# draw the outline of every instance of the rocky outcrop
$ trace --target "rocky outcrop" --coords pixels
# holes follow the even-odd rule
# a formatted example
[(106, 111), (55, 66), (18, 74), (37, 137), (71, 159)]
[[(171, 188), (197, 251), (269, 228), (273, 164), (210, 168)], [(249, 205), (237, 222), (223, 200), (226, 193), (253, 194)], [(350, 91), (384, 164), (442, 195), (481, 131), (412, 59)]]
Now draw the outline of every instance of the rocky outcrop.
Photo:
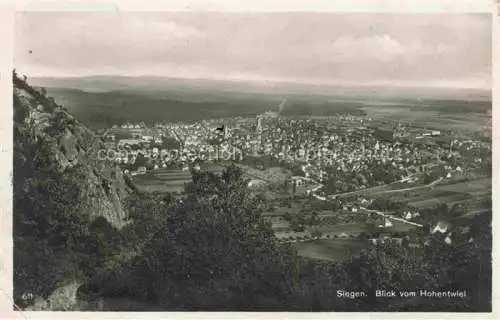
[[(78, 177), (78, 185), (83, 207), (87, 212), (91, 220), (101, 216), (105, 218), (115, 227), (120, 228), (128, 221), (122, 203), (124, 199), (131, 189), (125, 182), (120, 169), (115, 164), (99, 160), (98, 151), (105, 148), (102, 141), (90, 130), (71, 115), (61, 106), (14, 75), (14, 147), (15, 159), (21, 159), (25, 162), (35, 162), (38, 155), (36, 148), (45, 148), (43, 163), (50, 165), (51, 169), (64, 175), (68, 172)], [(19, 173), (29, 175), (27, 178), (36, 179), (39, 173), (36, 168), (30, 172)], [(27, 150), (29, 145), (32, 150)]]

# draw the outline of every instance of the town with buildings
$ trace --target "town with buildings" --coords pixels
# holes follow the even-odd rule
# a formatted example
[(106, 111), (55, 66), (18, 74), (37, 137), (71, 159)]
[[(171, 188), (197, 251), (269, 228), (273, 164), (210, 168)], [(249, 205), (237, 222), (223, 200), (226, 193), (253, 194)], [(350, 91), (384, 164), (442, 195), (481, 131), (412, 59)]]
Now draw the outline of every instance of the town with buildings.
[[(458, 135), (452, 131), (414, 127), (409, 123), (375, 120), (365, 116), (349, 116), (325, 117), (321, 119), (284, 117), (273, 111), (250, 118), (237, 117), (188, 122), (147, 124), (141, 123), (127, 123), (117, 124), (102, 133), (107, 161), (115, 161), (138, 186), (144, 185), (146, 190), (182, 192), (183, 184), (190, 180), (192, 170), (219, 170), (229, 163), (235, 163), (243, 169), (249, 179), (249, 187), (266, 195), (268, 206), (266, 217), (272, 224), (277, 236), (284, 242), (305, 243), (320, 239), (353, 239), (375, 244), (386, 241), (411, 242), (410, 234), (416, 229), (428, 228), (431, 233), (443, 233), (444, 241), (451, 242), (453, 233), (447, 224), (425, 214), (425, 210), (443, 203), (473, 215), (491, 206), (490, 174), (491, 162), (491, 143), (471, 135)], [(302, 221), (306, 211), (314, 214), (313, 222)], [(474, 197), (464, 196), (470, 185), (474, 185)]]

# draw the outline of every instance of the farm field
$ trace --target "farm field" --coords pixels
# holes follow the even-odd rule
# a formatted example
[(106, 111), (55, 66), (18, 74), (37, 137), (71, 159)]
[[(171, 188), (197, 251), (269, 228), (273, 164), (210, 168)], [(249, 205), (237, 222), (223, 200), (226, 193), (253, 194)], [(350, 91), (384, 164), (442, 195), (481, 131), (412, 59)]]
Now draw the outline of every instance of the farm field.
[[(359, 222), (352, 223), (325, 224), (319, 226), (319, 230), (323, 232), (332, 235), (339, 235), (345, 233), (349, 235), (354, 234), (354, 235), (359, 234), (363, 232), (369, 232), (373, 231), (373, 226), (371, 223)], [(399, 232), (407, 232), (415, 227), (413, 226), (402, 222), (396, 221), (392, 221), (393, 225), (392, 227), (385, 228), (375, 229), (382, 234), (384, 233)], [(375, 225), (381, 224), (383, 220), (380, 220), (380, 223), (375, 223)]]
[(439, 197), (434, 197), (420, 200), (412, 201), (408, 202), (408, 204), (416, 208), (425, 208), (434, 207), (442, 203), (445, 203), (449, 205), (451, 203), (464, 201), (465, 198), (464, 195), (458, 194), (455, 195)]
[(390, 194), (391, 193), (395, 194), (399, 192), (396, 190), (411, 188), (416, 188), (422, 186), (423, 189), (425, 186), (421, 180), (416, 181), (418, 182), (409, 183), (399, 182), (399, 181), (384, 185), (376, 186), (364, 189), (340, 194), (336, 195), (337, 198), (360, 196), (368, 197), (382, 195), (386, 193)]
[(272, 167), (264, 170), (260, 170), (243, 164), (237, 164), (249, 177), (261, 179), (266, 181), (276, 183), (285, 181), (288, 175), (281, 167)]
[(133, 180), (139, 190), (145, 192), (180, 192), (184, 190), (184, 184), (191, 181), (191, 176), (190, 172), (184, 172), (179, 169), (161, 169), (154, 172), (146, 173), (148, 174), (133, 177)]
[(436, 189), (440, 190), (444, 190), (456, 192), (472, 193), (480, 191), (482, 192), (487, 191), (491, 189), (491, 178), (483, 178), (480, 179), (469, 181), (462, 182), (440, 186), (436, 186)]
[(282, 221), (272, 223), (272, 228), (274, 232), (285, 232), (290, 231), (290, 223), (286, 221), (282, 220)]
[(366, 232), (370, 230), (370, 225), (366, 223), (340, 223), (336, 224), (323, 224), (319, 226), (319, 230), (325, 233), (332, 234), (340, 234), (345, 233), (349, 235), (352, 234), (358, 234), (362, 232)]
[(370, 245), (368, 241), (345, 239), (332, 239), (330, 240), (316, 240), (305, 242), (298, 242), (293, 244), (299, 255), (308, 258), (332, 261), (344, 261), (349, 259), (353, 255), (359, 252)]
[(310, 227), (306, 227), (306, 231), (297, 232), (293, 231), (288, 228), (289, 224), (287, 223), (289, 222), (281, 221), (273, 224), (273, 228), (275, 235), (279, 238), (302, 237), (309, 236), (312, 230), (317, 230), (321, 232), (324, 236), (328, 236), (332, 238), (344, 237), (348, 238), (355, 237), (361, 233), (366, 232), (373, 231), (372, 225), (368, 223), (352, 222), (354, 223), (339, 223), (335, 224), (321, 223), (317, 225)]
[(318, 213), (318, 217), (321, 218), (336, 216), (338, 216), (340, 213), (336, 211), (330, 210), (319, 210)]
[(440, 130), (447, 130), (452, 129), (462, 130), (465, 128), (472, 130), (482, 130), (487, 122), (491, 119), (491, 103), (488, 101), (474, 101), (477, 106), (488, 111), (484, 113), (473, 112), (475, 108), (464, 101), (448, 101), (445, 103), (442, 101), (424, 101), (424, 104), (405, 104), (365, 105), (363, 109), (369, 117), (376, 119), (391, 120), (403, 120), (412, 119), (412, 125), (416, 127), (422, 127)]
[(392, 224), (393, 222), (393, 227), (386, 228), (384, 229), (379, 229), (381, 234), (395, 232), (408, 232), (411, 230), (415, 228), (416, 227), (406, 223), (404, 223), (399, 221), (391, 220)]
[(286, 214), (287, 212), (291, 214), (293, 214), (297, 213), (302, 209), (302, 205), (295, 202), (291, 204), (291, 208), (290, 208), (286, 206), (282, 206), (276, 207), (274, 211), (268, 211), (263, 213), (264, 216), (282, 216)]
[[(438, 184), (433, 190), (423, 189), (411, 192), (411, 196), (404, 198), (396, 196), (392, 198), (393, 200), (404, 201), (410, 205), (419, 208), (429, 208), (444, 203), (450, 206), (457, 203), (464, 203), (474, 202), (479, 199), (491, 198), (491, 179), (487, 178), (478, 179), (469, 181), (457, 181), (456, 183)], [(477, 205), (474, 210), (478, 209)], [(467, 209), (469, 210), (473, 208), (472, 207)], [(481, 209), (488, 209), (486, 208), (478, 208)]]

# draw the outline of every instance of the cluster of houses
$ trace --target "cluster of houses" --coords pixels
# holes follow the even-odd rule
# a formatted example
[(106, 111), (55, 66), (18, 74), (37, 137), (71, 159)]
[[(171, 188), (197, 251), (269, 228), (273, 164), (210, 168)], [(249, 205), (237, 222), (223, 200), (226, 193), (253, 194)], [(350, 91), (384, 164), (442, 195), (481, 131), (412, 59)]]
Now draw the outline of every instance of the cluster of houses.
[(403, 213), (403, 218), (406, 220), (411, 220), (420, 216), (420, 213), (417, 211), (411, 212), (413, 211), (407, 211)]
[[(412, 168), (418, 171), (421, 165), (431, 162), (436, 158), (436, 146), (414, 146), (404, 145), (398, 142), (377, 141), (363, 126), (356, 130), (352, 128), (330, 126), (326, 124), (313, 124), (308, 121), (275, 119), (265, 125), (269, 130), (258, 135), (259, 139), (253, 139), (251, 134), (232, 137), (232, 142), (243, 150), (256, 145), (267, 154), (286, 162), (295, 164), (302, 163), (302, 169), (305, 177), (321, 181), (328, 179), (327, 171), (336, 170), (336, 177), (340, 179), (342, 175), (349, 176), (356, 172), (361, 178), (359, 188), (369, 187), (374, 184), (373, 166), (379, 166), (391, 171), (404, 178), (410, 172)], [(406, 177), (405, 182), (414, 182), (419, 178), (413, 177)], [(428, 134), (436, 136), (441, 133), (436, 131)], [(302, 156), (311, 154), (312, 150), (313, 157)], [(287, 157), (290, 153), (293, 157)]]
[(418, 181), (419, 179), (418, 177), (414, 176), (403, 176), (400, 181), (406, 183), (414, 183)]
[(119, 128), (126, 129), (142, 129), (146, 128), (146, 126), (144, 122), (143, 122), (136, 124), (131, 123), (127, 122), (120, 125), (113, 125), (112, 128), (115, 129)]
[[(345, 232), (339, 234), (330, 235), (332, 234), (323, 234), (319, 236), (313, 236), (305, 231), (301, 233), (297, 233), (293, 235), (284, 234), (278, 239), (282, 243), (297, 243), (313, 241), (318, 240), (326, 240), (334, 238), (344, 240), (357, 239), (357, 237), (349, 234)], [(412, 240), (408, 236), (402, 237), (395, 237), (386, 235), (380, 237), (367, 239), (368, 243), (375, 245), (395, 244), (401, 246), (406, 243), (409, 248), (419, 248), (425, 245), (429, 245), (429, 242), (422, 243)], [(446, 243), (451, 244), (451, 238), (449, 241), (445, 240)]]
[[(401, 246), (405, 244), (410, 248), (420, 248), (424, 246), (430, 246), (431, 242), (430, 238), (424, 241), (416, 239), (412, 239), (408, 236), (400, 237), (395, 237), (386, 235), (380, 237), (367, 239), (372, 245), (376, 245), (395, 244)], [(452, 244), (451, 233), (449, 233), (443, 240), (446, 244), (450, 245)]]
[(143, 175), (147, 173), (147, 171), (146, 167), (142, 166), (141, 166), (137, 168), (137, 170), (133, 171), (135, 170), (130, 171), (132, 170), (126, 169), (124, 170), (124, 174), (133, 176), (138, 175)]
[[(146, 174), (148, 171), (146, 167), (144, 166), (140, 166), (135, 170), (124, 169), (122, 173), (133, 176)], [(199, 171), (201, 170), (201, 166), (199, 164), (195, 164), (191, 166), (187, 164), (183, 164), (181, 167), (181, 171), (183, 172), (187, 172), (191, 169), (195, 171)], [(157, 170), (161, 168), (165, 168), (168, 166), (164, 163), (161, 167), (157, 164), (155, 164), (153, 168), (153, 170)]]
[(422, 139), (428, 137), (436, 137), (441, 136), (441, 132), (438, 130), (432, 130), (434, 131), (426, 132), (425, 132), (420, 135), (416, 136), (416, 139)]
[[(255, 153), (256, 148), (276, 158), (295, 165), (301, 163), (304, 176), (319, 181), (325, 181), (328, 177), (327, 170), (335, 169), (342, 174), (348, 176), (355, 172), (361, 177), (359, 188), (368, 187), (373, 184), (372, 166), (381, 166), (399, 174), (403, 182), (411, 183), (416, 182), (419, 178), (409, 175), (411, 170), (418, 171), (421, 166), (430, 162), (436, 158), (436, 146), (423, 146), (419, 147), (379, 141), (375, 139), (362, 127), (359, 132), (333, 126), (334, 132), (325, 129), (325, 124), (318, 125), (305, 120), (298, 120), (278, 118), (269, 120), (259, 129), (257, 124), (251, 121), (248, 125), (250, 130), (224, 130), (224, 138), (226, 142), (242, 151), (243, 155)], [(183, 123), (169, 124), (168, 129), (175, 132), (175, 134), (183, 144), (185, 151), (193, 150), (199, 153), (210, 150), (208, 140), (220, 138), (220, 134), (215, 129), (218, 123), (213, 121), (201, 121), (191, 124)], [(296, 155), (303, 155), (311, 150), (318, 150), (317, 154), (326, 154), (329, 156), (297, 159)], [(293, 151), (293, 157), (288, 157), (284, 146)], [(437, 136), (442, 133), (436, 130), (425, 134)], [(136, 141), (130, 141), (126, 143), (139, 143)]]
[[(308, 179), (322, 183), (328, 180), (331, 173), (336, 170), (335, 179), (341, 183), (345, 180), (354, 189), (365, 188), (382, 183), (373, 174), (375, 167), (395, 174), (402, 182), (411, 183), (419, 181), (415, 174), (423, 170), (426, 164), (433, 163), (441, 155), (449, 152), (437, 146), (429, 145), (418, 146), (378, 140), (363, 126), (357, 129), (333, 124), (334, 122), (319, 122), (281, 118), (260, 119), (260, 127), (250, 120), (249, 125), (250, 130), (244, 130), (244, 121), (237, 125), (237, 130), (232, 130), (228, 125), (222, 133), (224, 142), (235, 147), (244, 155), (254, 152), (256, 147), (277, 159), (282, 159), (286, 163), (301, 166), (305, 179), (295, 179), (297, 186), (308, 183)], [(192, 154), (188, 159), (177, 159), (183, 169), (202, 158), (202, 154), (213, 152), (214, 148), (210, 141), (221, 137), (221, 133), (215, 130), (221, 122), (204, 120), (193, 123), (171, 123), (154, 127), (161, 134), (151, 134), (143, 123), (125, 123), (113, 126), (113, 129), (129, 129), (133, 137), (116, 141), (112, 134), (107, 135), (109, 147), (114, 143), (120, 146), (134, 146), (144, 153), (152, 153), (146, 146), (157, 143), (161, 143), (163, 134), (175, 137), (181, 143), (180, 154)], [(328, 156), (305, 158), (287, 157), (285, 147), (294, 151), (294, 155), (306, 153), (311, 150), (318, 150), (317, 154), (327, 154)], [(451, 178), (454, 173), (463, 173), (462, 166), (456, 166), (454, 170), (444, 162), (447, 178)], [(426, 136), (439, 136), (442, 132), (435, 130), (422, 134)], [(343, 116), (345, 121), (356, 119), (356, 117)], [(163, 168), (166, 163), (157, 163), (154, 167)], [(310, 191), (317, 197), (327, 198)], [(122, 164), (129, 160), (121, 159)], [(351, 178), (353, 174), (357, 175), (356, 179)], [(263, 126), (262, 121), (268, 121)]]

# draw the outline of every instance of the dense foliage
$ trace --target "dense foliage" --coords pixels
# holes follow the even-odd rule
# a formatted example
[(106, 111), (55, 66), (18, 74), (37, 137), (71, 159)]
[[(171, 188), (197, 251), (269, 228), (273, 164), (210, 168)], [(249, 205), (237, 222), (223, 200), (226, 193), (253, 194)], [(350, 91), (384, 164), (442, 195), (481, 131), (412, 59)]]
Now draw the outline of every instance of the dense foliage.
[[(79, 185), (83, 180), (74, 172), (69, 172), (63, 175), (54, 170), (48, 160), (50, 149), (41, 144), (27, 145), (29, 140), (24, 140), (23, 153), (18, 150), (14, 151), (14, 263), (14, 295), (18, 303), (23, 304), (18, 299), (26, 293), (38, 296), (46, 296), (58, 286), (72, 278), (81, 278), (88, 269), (84, 267), (83, 263), (91, 264), (94, 259), (93, 253), (88, 246), (91, 235), (88, 226), (88, 215), (80, 209), (81, 197)], [(24, 139), (26, 133), (16, 132), (16, 138), (20, 141)]]
[[(488, 299), (491, 293), (491, 234), (487, 217), (474, 222), (475, 241), (447, 245), (435, 236), (433, 246), (417, 250), (394, 245), (387, 245), (367, 251), (345, 263), (329, 263), (304, 260), (298, 257), (291, 248), (279, 244), (260, 215), (260, 199), (249, 192), (238, 168), (231, 167), (220, 177), (210, 173), (197, 174), (186, 188), (186, 197), (180, 200), (168, 195), (134, 195), (130, 200), (129, 209), (134, 222), (119, 232), (111, 227), (104, 219), (99, 219), (87, 228), (82, 220), (82, 213), (74, 206), (78, 203), (75, 185), (60, 177), (37, 183), (40, 192), (31, 191), (32, 199), (20, 198), (15, 206), (15, 240), (16, 290), (22, 292), (29, 289), (39, 294), (46, 294), (67, 279), (77, 277), (88, 280), (87, 290), (107, 298), (120, 296), (147, 301), (168, 310), (319, 310), (351, 311), (372, 310), (487, 310), (491, 309)], [(440, 289), (463, 289), (468, 291), (467, 299), (437, 299), (414, 298), (376, 299), (373, 294), (377, 289)], [(337, 289), (352, 291), (364, 291), (368, 295), (357, 299), (337, 298)]]
[[(195, 174), (193, 182), (187, 185), (185, 198), (181, 199), (160, 195), (138, 195), (131, 204), (135, 222), (126, 228), (127, 238), (141, 245), (133, 250), (138, 254), (116, 272), (101, 279), (97, 285), (103, 295), (114, 298), (121, 295), (155, 304), (166, 310), (311, 310), (321, 311), (416, 310), (464, 311), (490, 310), (491, 276), (491, 215), (482, 215), (468, 222), (474, 226), (468, 234), (450, 245), (445, 243), (441, 235), (430, 235), (426, 232), (412, 233), (412, 237), (418, 241), (429, 240), (428, 245), (417, 248), (392, 244), (375, 246), (344, 263), (322, 262), (302, 259), (287, 245), (280, 245), (260, 215), (260, 198), (249, 192), (238, 168), (232, 166), (220, 177), (210, 173)], [(375, 290), (392, 290), (396, 291), (429, 290), (467, 290), (467, 298), (375, 298)], [(367, 296), (356, 299), (337, 298), (337, 290), (366, 292)], [(475, 239), (468, 243), (469, 236)]]
[[(44, 299), (56, 289), (73, 281), (84, 281), (109, 254), (117, 247), (105, 235), (111, 227), (107, 221), (97, 220), (92, 223), (90, 217), (93, 212), (88, 212), (82, 207), (87, 195), (83, 191), (88, 179), (78, 165), (61, 172), (54, 161), (59, 136), (66, 128), (68, 119), (57, 112), (61, 110), (54, 102), (45, 96), (45, 90), (37, 91), (32, 88), (14, 74), (14, 82), (15, 88), (23, 91), (30, 99), (22, 100), (19, 94), (14, 94), (13, 207), (14, 277), (14, 302), (21, 306), (31, 303), (35, 297)], [(30, 112), (39, 106), (49, 114), (48, 120), (50, 125), (44, 133), (31, 123)]]

